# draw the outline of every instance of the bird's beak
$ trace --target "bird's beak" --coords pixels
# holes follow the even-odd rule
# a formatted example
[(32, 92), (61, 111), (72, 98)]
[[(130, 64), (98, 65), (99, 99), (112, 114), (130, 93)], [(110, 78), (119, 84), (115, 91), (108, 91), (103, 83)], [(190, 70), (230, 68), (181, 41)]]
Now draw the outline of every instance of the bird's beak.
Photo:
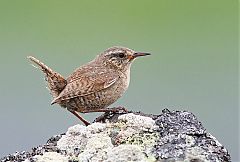
[(135, 52), (134, 54), (130, 55), (129, 54), (129, 58), (128, 56), (129, 60), (132, 60), (136, 58), (137, 57), (150, 55), (150, 53), (140, 52)]

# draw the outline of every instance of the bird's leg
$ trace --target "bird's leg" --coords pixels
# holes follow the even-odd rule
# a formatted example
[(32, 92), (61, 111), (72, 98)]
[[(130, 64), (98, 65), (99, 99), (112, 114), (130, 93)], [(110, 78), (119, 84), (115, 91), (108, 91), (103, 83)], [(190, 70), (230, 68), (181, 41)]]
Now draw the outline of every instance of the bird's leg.
[(79, 119), (87, 126), (90, 124), (88, 121), (83, 118), (75, 111), (69, 110), (72, 114), (73, 114)]
[[(116, 107), (114, 108), (103, 108), (99, 109), (87, 110), (80, 111), (83, 113), (98, 112), (112, 112), (114, 113), (122, 111), (124, 112), (128, 112), (128, 110), (126, 108), (122, 107)], [(79, 119), (87, 126), (91, 124), (90, 123), (82, 117), (75, 111), (67, 109), (69, 110), (67, 111), (69, 111), (73, 114)]]

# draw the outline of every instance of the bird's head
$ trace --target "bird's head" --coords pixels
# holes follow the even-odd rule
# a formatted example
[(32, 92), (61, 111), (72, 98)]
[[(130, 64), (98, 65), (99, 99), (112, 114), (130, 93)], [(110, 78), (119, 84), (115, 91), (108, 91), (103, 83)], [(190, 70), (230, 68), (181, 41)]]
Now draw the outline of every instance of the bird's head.
[(138, 56), (143, 56), (150, 55), (149, 53), (139, 52), (137, 52), (128, 48), (122, 47), (112, 47), (110, 48), (109, 48), (99, 55), (98, 55), (97, 59), (103, 63), (104, 65), (109, 66), (110, 66), (119, 70), (124, 71), (130, 68), (131, 64), (135, 58), (140, 57)]

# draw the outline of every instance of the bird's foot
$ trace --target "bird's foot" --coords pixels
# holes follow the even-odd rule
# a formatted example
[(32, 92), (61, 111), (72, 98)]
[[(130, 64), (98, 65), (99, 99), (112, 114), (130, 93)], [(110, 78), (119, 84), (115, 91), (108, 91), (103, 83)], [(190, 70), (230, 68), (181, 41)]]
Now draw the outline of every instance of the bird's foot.
[(101, 115), (94, 120), (94, 122), (106, 122), (106, 119), (111, 119), (109, 118), (120, 116), (118, 115), (124, 114), (129, 112), (126, 108), (122, 107), (113, 107), (115, 108), (110, 108), (104, 109), (107, 111), (104, 111), (105, 113)]
[(127, 113), (128, 111), (126, 108), (122, 107), (116, 107), (112, 108), (109, 108), (109, 111), (115, 113)]

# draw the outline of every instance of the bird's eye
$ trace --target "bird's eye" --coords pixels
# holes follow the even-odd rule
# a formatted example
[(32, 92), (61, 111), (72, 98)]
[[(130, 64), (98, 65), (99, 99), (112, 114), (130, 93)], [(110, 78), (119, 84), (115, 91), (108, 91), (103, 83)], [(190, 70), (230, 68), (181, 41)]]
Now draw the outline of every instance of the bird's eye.
[(121, 58), (124, 58), (125, 56), (125, 54), (124, 53), (120, 53), (117, 55)]

